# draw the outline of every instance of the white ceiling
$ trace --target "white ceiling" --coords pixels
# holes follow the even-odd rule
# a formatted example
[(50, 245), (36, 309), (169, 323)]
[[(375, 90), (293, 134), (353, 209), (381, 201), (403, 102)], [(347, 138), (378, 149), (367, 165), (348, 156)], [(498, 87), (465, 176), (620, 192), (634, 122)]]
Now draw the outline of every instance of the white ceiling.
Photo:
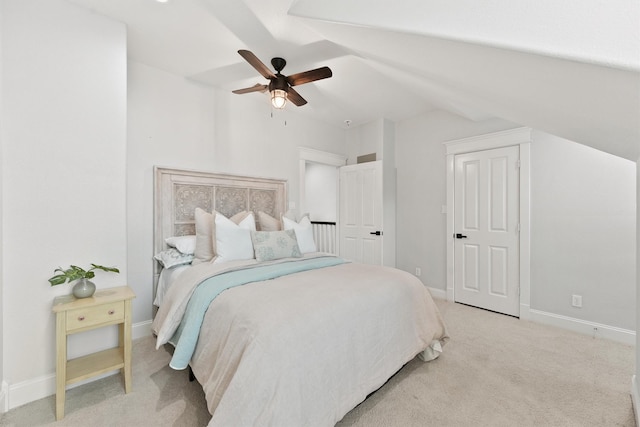
[[(494, 0), (482, 3), (475, 0), (382, 0), (375, 2), (368, 0), (171, 0), (163, 4), (153, 0), (67, 0), (127, 24), (128, 32), (128, 52), (130, 59), (227, 91), (267, 82), (236, 53), (240, 49), (248, 49), (269, 66), (271, 57), (280, 56), (287, 60), (285, 75), (327, 65), (332, 69), (334, 77), (295, 87), (309, 103), (302, 107), (286, 106), (298, 113), (341, 127), (349, 119), (353, 126), (381, 118), (400, 120), (439, 108), (473, 120), (497, 117), (564, 137), (636, 161), (640, 153), (640, 2), (633, 0)], [(259, 92), (241, 95), (266, 104), (267, 95)]]

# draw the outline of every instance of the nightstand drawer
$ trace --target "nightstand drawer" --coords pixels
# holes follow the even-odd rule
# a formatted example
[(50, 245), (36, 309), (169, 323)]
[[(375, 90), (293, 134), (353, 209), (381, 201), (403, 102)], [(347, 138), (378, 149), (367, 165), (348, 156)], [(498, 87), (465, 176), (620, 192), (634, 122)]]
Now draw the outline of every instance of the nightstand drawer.
[(119, 301), (90, 307), (69, 310), (66, 313), (66, 327), (67, 331), (72, 331), (78, 329), (85, 328), (100, 324), (124, 319), (125, 314), (124, 305), (124, 301)]

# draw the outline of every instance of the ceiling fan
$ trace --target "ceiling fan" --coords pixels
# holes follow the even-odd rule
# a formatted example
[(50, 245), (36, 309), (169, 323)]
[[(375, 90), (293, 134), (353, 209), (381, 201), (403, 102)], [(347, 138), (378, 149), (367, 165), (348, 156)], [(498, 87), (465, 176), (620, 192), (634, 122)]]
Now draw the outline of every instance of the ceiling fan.
[(302, 106), (308, 102), (292, 87), (299, 85), (331, 77), (332, 73), (329, 67), (323, 67), (287, 76), (280, 73), (286, 64), (285, 59), (278, 57), (272, 58), (271, 63), (276, 71), (275, 74), (251, 52), (247, 50), (239, 50), (238, 53), (264, 77), (270, 81), (269, 84), (257, 84), (251, 87), (231, 91), (234, 93), (239, 94), (270, 91), (272, 104), (276, 108), (281, 109), (285, 106), (287, 99), (297, 106)]

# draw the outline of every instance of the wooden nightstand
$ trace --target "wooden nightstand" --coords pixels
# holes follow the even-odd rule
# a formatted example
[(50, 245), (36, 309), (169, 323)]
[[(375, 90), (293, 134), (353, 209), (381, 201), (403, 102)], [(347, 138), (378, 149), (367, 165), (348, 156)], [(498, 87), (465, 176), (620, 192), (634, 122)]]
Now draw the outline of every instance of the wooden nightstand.
[[(96, 292), (93, 297), (77, 299), (72, 295), (58, 297), (54, 299), (53, 310), (56, 314), (56, 348), (57, 352), (56, 375), (56, 420), (64, 418), (66, 385), (75, 383), (119, 368), (124, 378), (125, 393), (129, 393), (131, 386), (131, 300), (136, 296), (128, 286), (102, 289)], [(67, 335), (77, 333), (115, 324), (119, 324), (119, 347), (113, 348), (67, 361)]]

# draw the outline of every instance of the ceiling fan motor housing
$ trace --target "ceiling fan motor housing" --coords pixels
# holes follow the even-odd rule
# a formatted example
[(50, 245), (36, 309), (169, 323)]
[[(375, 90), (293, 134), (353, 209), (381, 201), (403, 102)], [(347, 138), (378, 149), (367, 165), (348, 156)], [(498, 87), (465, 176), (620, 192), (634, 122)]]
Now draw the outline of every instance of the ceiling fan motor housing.
[(286, 60), (280, 57), (275, 57), (271, 59), (271, 63), (274, 68), (279, 74), (286, 65)]
[(270, 79), (269, 87), (269, 91), (278, 90), (283, 90), (288, 92), (289, 85), (288, 84), (285, 76), (279, 73), (275, 75), (276, 78), (274, 78)]

